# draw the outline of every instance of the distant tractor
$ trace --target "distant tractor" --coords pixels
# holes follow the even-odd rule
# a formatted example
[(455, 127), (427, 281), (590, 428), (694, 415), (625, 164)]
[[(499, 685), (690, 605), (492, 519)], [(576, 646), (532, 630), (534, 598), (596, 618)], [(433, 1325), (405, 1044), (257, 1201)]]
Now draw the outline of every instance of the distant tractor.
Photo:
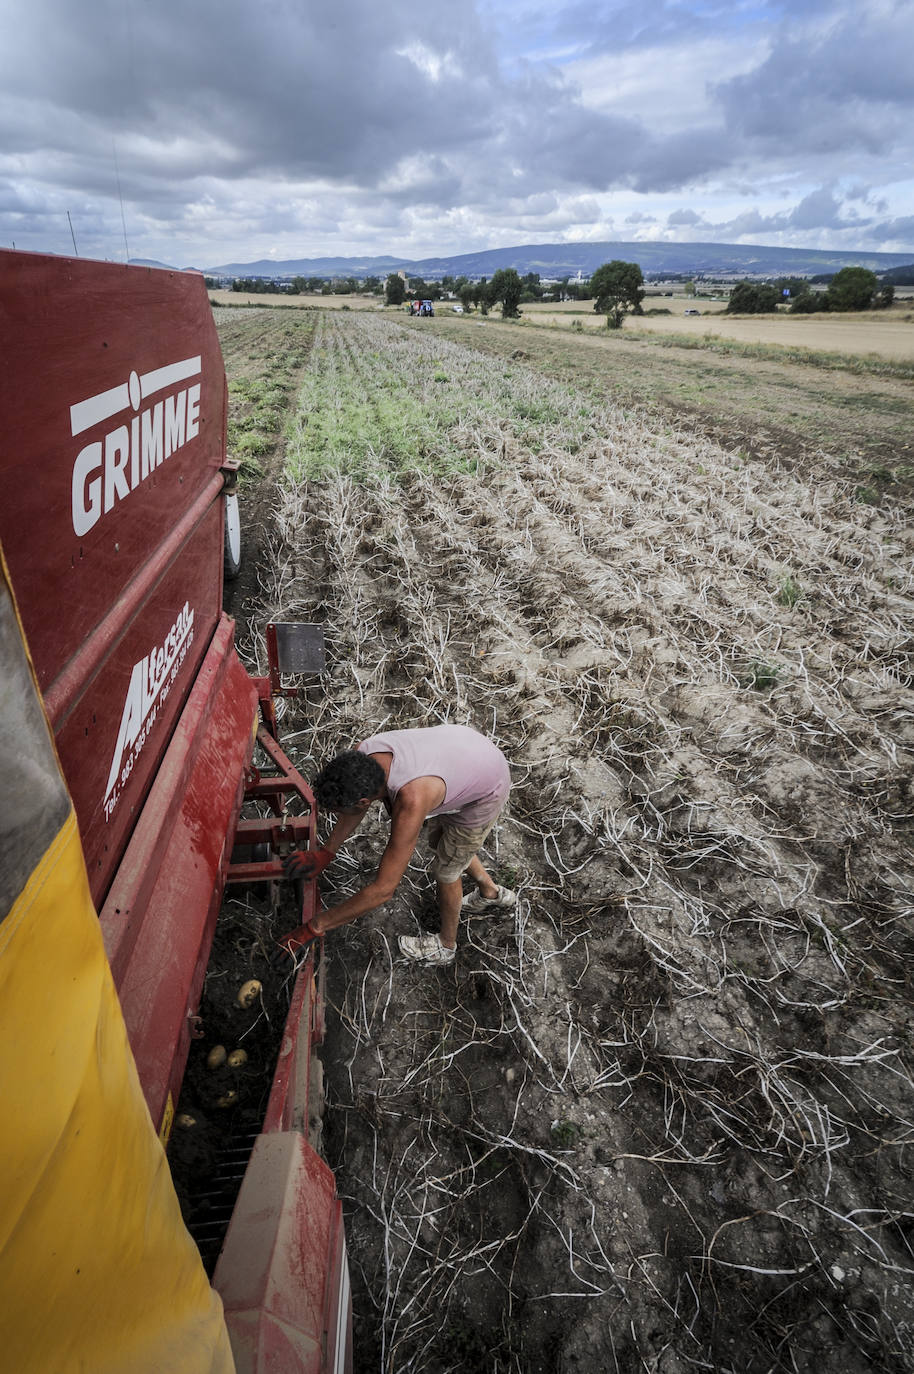
[(426, 299), (424, 300), (415, 300), (409, 303), (409, 314), (413, 316), (434, 317), (434, 311), (433, 304), (431, 300)]

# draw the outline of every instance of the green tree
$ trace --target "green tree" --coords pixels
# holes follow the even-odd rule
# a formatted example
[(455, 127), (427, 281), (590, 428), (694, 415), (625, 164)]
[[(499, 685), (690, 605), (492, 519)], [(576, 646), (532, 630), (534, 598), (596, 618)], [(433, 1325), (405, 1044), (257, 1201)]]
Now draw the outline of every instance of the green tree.
[(457, 293), (462, 306), (465, 312), (469, 312), (474, 299), (475, 290), (472, 284), (468, 282), (461, 285)]
[(295, 276), (289, 291), (293, 294), (316, 294), (320, 292), (325, 284), (324, 278), (316, 277), (309, 277)]
[(498, 269), (494, 274), (489, 287), (489, 298), (493, 304), (500, 300), (503, 318), (516, 318), (519, 314), (518, 306), (523, 292), (523, 284), (516, 270), (512, 268)]
[(385, 304), (398, 306), (404, 303), (406, 295), (406, 286), (404, 280), (397, 273), (392, 273), (386, 278), (385, 293)]
[[(806, 278), (794, 276), (783, 276), (774, 280), (772, 284), (778, 291), (782, 299), (794, 299), (808, 291), (808, 282)], [(789, 293), (787, 297), (783, 296), (785, 292)]]
[(731, 292), (726, 313), (743, 314), (769, 313), (776, 311), (781, 298), (778, 288), (768, 283), (753, 283), (744, 281), (737, 284)]
[(596, 312), (607, 315), (607, 328), (620, 329), (626, 313), (643, 314), (641, 303), (645, 293), (642, 271), (638, 264), (618, 260), (614, 260), (597, 268), (590, 281), (590, 294), (595, 298), (593, 307)]
[(489, 285), (486, 277), (481, 277), (474, 285), (473, 302), (483, 316), (487, 315), (490, 302), (490, 296)]
[(823, 309), (824, 293), (817, 293), (807, 289), (794, 296), (789, 307), (790, 313), (807, 314), (815, 313)]
[(878, 279), (873, 271), (860, 267), (847, 267), (840, 270), (833, 278), (826, 293), (827, 307), (830, 311), (857, 311), (871, 308), (879, 287)]

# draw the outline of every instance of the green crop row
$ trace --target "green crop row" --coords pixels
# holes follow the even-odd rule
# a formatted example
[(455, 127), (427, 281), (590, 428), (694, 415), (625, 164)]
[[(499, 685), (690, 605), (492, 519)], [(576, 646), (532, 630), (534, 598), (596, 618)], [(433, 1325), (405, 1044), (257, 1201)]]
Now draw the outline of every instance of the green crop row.
[(257, 477), (262, 471), (260, 459), (272, 449), (287, 417), (295, 377), (308, 358), (308, 345), (314, 330), (314, 313), (303, 313), (282, 332), (279, 344), (261, 354), (261, 367), (256, 375), (247, 374), (233, 378), (229, 384), (229, 408), (227, 428), (227, 449), (230, 456), (240, 461), (241, 480)]
[(480, 459), (480, 432), (489, 437), (483, 447), (493, 453), (509, 435), (535, 450), (553, 441), (574, 449), (594, 430), (597, 408), (575, 388), (544, 379), (513, 360), (494, 360), (436, 335), (425, 335), (363, 314), (322, 318), (296, 408), (287, 428), (287, 466), (295, 478), (315, 478), (336, 470), (360, 478), (379, 472), (422, 471), (440, 473), (476, 470)]

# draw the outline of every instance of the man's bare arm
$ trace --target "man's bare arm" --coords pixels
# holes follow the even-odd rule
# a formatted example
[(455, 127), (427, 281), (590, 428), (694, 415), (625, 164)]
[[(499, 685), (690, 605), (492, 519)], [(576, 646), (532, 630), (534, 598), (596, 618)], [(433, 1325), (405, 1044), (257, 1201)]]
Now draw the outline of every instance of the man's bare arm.
[(318, 934), (334, 929), (376, 909), (391, 900), (414, 852), (427, 812), (420, 797), (401, 803), (399, 797), (394, 807), (390, 837), (375, 878), (360, 891), (333, 908), (318, 914), (311, 923)]
[(352, 812), (339, 815), (332, 828), (324, 847), (336, 855), (341, 846), (358, 830), (369, 808), (358, 812)]

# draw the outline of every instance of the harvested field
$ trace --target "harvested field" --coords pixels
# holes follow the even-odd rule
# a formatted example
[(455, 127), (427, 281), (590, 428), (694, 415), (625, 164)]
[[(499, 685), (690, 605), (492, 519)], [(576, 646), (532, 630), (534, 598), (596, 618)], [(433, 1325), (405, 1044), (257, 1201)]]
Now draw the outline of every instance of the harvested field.
[[(330, 754), (378, 729), (460, 721), (492, 735), (512, 762), (513, 794), (483, 861), (521, 896), (516, 913), (466, 922), (454, 966), (430, 973), (397, 957), (396, 934), (437, 926), (422, 853), (390, 906), (326, 937), (332, 998), (325, 1139), (346, 1210), (355, 1307), (357, 1371), (644, 1372), (904, 1371), (914, 1360), (911, 1024), (914, 536), (899, 488), (872, 505), (826, 450), (812, 467), (752, 457), (658, 413), (615, 406), (612, 395), (517, 358), (470, 348), (471, 337), (353, 312), (311, 319), (279, 447), (286, 475), (269, 490), (276, 507), (244, 613), (253, 631), (266, 615), (324, 622), (330, 667), (283, 722), (286, 743), (308, 775)], [(329, 905), (372, 876), (387, 829), (373, 816), (322, 881)], [(248, 366), (241, 333), (225, 347), (230, 377)]]
[[(717, 337), (744, 342), (868, 355), (901, 361), (914, 361), (914, 317), (907, 305), (888, 312), (871, 312), (828, 315), (726, 315), (727, 301), (689, 301), (655, 298), (644, 301), (645, 310), (666, 307), (671, 315), (628, 317), (624, 326), (625, 334), (653, 333), (667, 336), (680, 334), (689, 337)], [(605, 329), (605, 317), (596, 316), (586, 303), (573, 303), (571, 311), (545, 305), (524, 306), (524, 318), (534, 325), (570, 325), (572, 317), (580, 319), (584, 328), (591, 330)], [(698, 316), (684, 316), (685, 307), (697, 310)]]
[[(572, 385), (601, 404), (608, 395), (618, 403), (648, 410), (657, 423), (699, 430), (737, 457), (748, 455), (774, 469), (799, 465), (813, 481), (855, 478), (859, 487), (877, 500), (884, 487), (896, 498), (909, 500), (914, 467), (914, 366), (866, 359), (857, 354), (824, 354), (708, 339), (661, 339), (603, 330), (577, 335), (567, 331), (530, 328), (491, 317), (486, 321), (448, 317), (405, 323), (423, 333), (436, 332), (495, 357), (526, 363), (529, 368)], [(896, 489), (899, 481), (908, 485), (907, 496)]]
[(247, 293), (218, 288), (208, 291), (213, 306), (234, 308), (243, 307), (271, 308), (354, 310), (374, 310), (380, 308), (381, 300), (377, 296), (358, 294), (319, 294)]

